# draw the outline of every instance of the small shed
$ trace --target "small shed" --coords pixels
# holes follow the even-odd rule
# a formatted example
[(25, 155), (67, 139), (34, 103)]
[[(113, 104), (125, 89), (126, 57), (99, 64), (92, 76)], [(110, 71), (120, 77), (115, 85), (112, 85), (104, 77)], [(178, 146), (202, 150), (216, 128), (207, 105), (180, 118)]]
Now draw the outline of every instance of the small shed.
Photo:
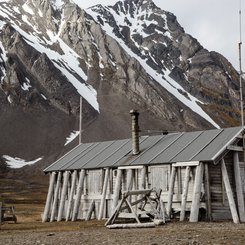
[(245, 184), (244, 179), (243, 128), (237, 127), (190, 132), (167, 133), (149, 136), (139, 136), (138, 115), (137, 111), (132, 111), (132, 139), (128, 139), (81, 144), (76, 147), (43, 171), (50, 176), (49, 188), (43, 216), (43, 222), (51, 221), (71, 220), (95, 218), (101, 220), (110, 216), (120, 200), (122, 191), (155, 188), (161, 188), (161, 199), (165, 205), (169, 217), (176, 216), (182, 221), (187, 219), (191, 222), (196, 222), (201, 219), (210, 220), (218, 220), (231, 219), (236, 223), (245, 222), (244, 201)]

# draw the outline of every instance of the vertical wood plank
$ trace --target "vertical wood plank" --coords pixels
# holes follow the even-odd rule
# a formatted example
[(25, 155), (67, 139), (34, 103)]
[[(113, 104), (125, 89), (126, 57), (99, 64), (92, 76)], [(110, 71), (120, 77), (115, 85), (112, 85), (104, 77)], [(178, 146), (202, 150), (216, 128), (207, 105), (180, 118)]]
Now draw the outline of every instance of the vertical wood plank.
[(1, 225), (3, 221), (2, 218), (2, 202), (0, 202), (0, 228), (1, 230)]
[(60, 205), (58, 211), (57, 221), (61, 221), (63, 217), (64, 208), (66, 196), (67, 195), (68, 187), (69, 176), (70, 172), (69, 171), (65, 171), (63, 181), (62, 191), (61, 194)]
[(53, 222), (57, 213), (58, 203), (58, 198), (60, 190), (61, 184), (62, 172), (58, 172), (58, 176), (57, 178), (55, 190), (54, 195), (54, 199), (51, 212), (50, 221), (51, 222)]
[(133, 169), (128, 169), (127, 172), (127, 190), (132, 190), (133, 182)]
[(121, 188), (122, 178), (122, 171), (121, 169), (117, 169), (117, 174), (115, 186), (114, 195), (112, 207), (112, 213), (118, 204), (118, 202), (120, 195)]
[(139, 189), (145, 189), (145, 184), (146, 180), (145, 182), (146, 176), (146, 167), (144, 166), (141, 170), (141, 174), (140, 178)]
[(80, 172), (79, 177), (79, 181), (77, 187), (76, 196), (73, 210), (72, 217), (72, 221), (73, 221), (77, 220), (78, 212), (81, 200), (81, 197), (84, 184), (85, 178), (85, 171), (83, 168)]
[(241, 222), (245, 222), (245, 215), (244, 200), (244, 196), (242, 187), (241, 174), (239, 160), (239, 156), (238, 152), (234, 152), (233, 157), (234, 167), (234, 171), (236, 187), (237, 200), (238, 204), (238, 209), (240, 220)]
[(184, 221), (185, 217), (185, 213), (186, 205), (187, 198), (189, 185), (190, 173), (190, 167), (188, 166), (186, 167), (185, 176), (183, 190), (181, 203), (180, 220), (180, 221)]
[(202, 162), (200, 162), (200, 164), (196, 167), (196, 171), (195, 178), (193, 195), (191, 207), (190, 218), (190, 222), (198, 222), (198, 218), (200, 205), (201, 189), (203, 181), (203, 178), (204, 166)]
[(70, 218), (71, 211), (73, 200), (75, 188), (76, 181), (77, 175), (77, 170), (74, 170), (74, 171), (72, 175), (72, 180), (71, 187), (69, 195), (68, 204), (66, 215), (66, 220), (67, 222)]
[(176, 167), (172, 166), (172, 170), (170, 180), (169, 189), (168, 196), (167, 209), (166, 207), (167, 214), (169, 217), (170, 218), (172, 207), (173, 194), (174, 190), (174, 186), (176, 174)]
[(106, 194), (108, 185), (109, 177), (109, 169), (108, 167), (105, 171), (105, 176), (103, 186), (102, 197), (101, 199), (99, 212), (98, 216), (98, 220), (101, 220), (103, 216), (104, 212), (104, 209), (106, 201)]
[(229, 178), (226, 167), (224, 159), (222, 159), (221, 162), (221, 167), (222, 175), (225, 187), (226, 193), (227, 195), (230, 208), (234, 224), (235, 223), (239, 223), (239, 219), (236, 207), (235, 201), (233, 195), (232, 189), (230, 183)]
[(89, 208), (88, 212), (85, 219), (87, 221), (91, 219), (93, 211), (95, 213), (96, 213), (95, 208), (95, 200), (92, 200), (92, 201)]
[(207, 213), (207, 217), (209, 221), (212, 221), (212, 207), (211, 198), (210, 185), (209, 172), (208, 163), (205, 163), (204, 169), (205, 183), (205, 193), (206, 199)]
[(51, 204), (53, 196), (54, 186), (56, 176), (56, 172), (52, 172), (50, 179), (48, 192), (46, 202), (42, 220), (43, 222), (47, 222), (48, 220), (48, 218), (50, 211)]

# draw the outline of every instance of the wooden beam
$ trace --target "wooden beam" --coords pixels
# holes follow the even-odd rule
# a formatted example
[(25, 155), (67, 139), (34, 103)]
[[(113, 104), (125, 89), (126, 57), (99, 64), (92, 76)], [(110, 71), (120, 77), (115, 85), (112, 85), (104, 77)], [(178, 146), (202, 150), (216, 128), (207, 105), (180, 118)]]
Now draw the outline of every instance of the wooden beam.
[(110, 169), (108, 167), (105, 171), (105, 176), (103, 186), (102, 196), (101, 199), (99, 212), (98, 216), (98, 220), (101, 220), (103, 216), (104, 212), (104, 209), (106, 201), (106, 195), (109, 179), (109, 173)]
[(118, 204), (118, 202), (120, 195), (121, 188), (122, 178), (122, 171), (121, 169), (117, 169), (117, 174), (115, 186), (114, 193), (114, 195), (112, 207), (112, 213)]
[(47, 222), (48, 220), (48, 218), (50, 211), (51, 204), (53, 196), (54, 186), (56, 176), (56, 172), (52, 172), (51, 176), (50, 177), (49, 187), (47, 197), (44, 211), (43, 216), (42, 222), (43, 220), (43, 222)]
[(106, 227), (110, 229), (126, 228), (149, 228), (157, 226), (152, 222), (153, 223), (142, 223), (138, 224), (140, 223), (124, 224), (117, 224), (107, 225)]
[(2, 202), (0, 202), (0, 228), (1, 230), (1, 225), (3, 221), (2, 218), (2, 205), (3, 207)]
[(93, 211), (94, 212), (96, 217), (95, 201), (96, 200), (92, 200), (92, 201), (89, 208), (87, 215), (85, 219), (87, 221), (91, 219)]
[(195, 178), (193, 194), (191, 207), (190, 218), (190, 222), (198, 222), (198, 218), (200, 205), (201, 189), (203, 181), (203, 178), (204, 166), (202, 162), (200, 162), (200, 164), (196, 167), (196, 171)]
[(141, 170), (141, 174), (140, 178), (139, 189), (145, 189), (145, 184), (146, 180), (145, 182), (146, 176), (146, 167), (144, 166)]
[(121, 170), (134, 169), (140, 169), (145, 167), (141, 165), (136, 165), (138, 166), (121, 166), (117, 168)]
[(242, 185), (241, 174), (239, 160), (239, 156), (238, 152), (234, 152), (233, 156), (234, 168), (234, 172), (236, 188), (236, 194), (238, 206), (238, 210), (240, 219), (241, 222), (245, 222), (245, 212), (244, 201), (244, 197)]
[(131, 190), (133, 185), (133, 169), (127, 169), (127, 190)]
[(224, 159), (222, 159), (221, 162), (221, 168), (223, 180), (225, 187), (231, 212), (233, 221), (235, 223), (239, 223), (239, 219), (236, 207), (235, 201), (233, 195), (232, 189), (230, 183), (229, 178), (226, 167)]
[(65, 171), (64, 174), (62, 190), (61, 195), (60, 203), (58, 213), (57, 220), (58, 222), (62, 220), (63, 216), (64, 209), (66, 197), (68, 189), (68, 184), (70, 172), (69, 171)]
[(199, 161), (191, 161), (187, 162), (177, 162), (172, 164), (172, 166), (176, 167), (180, 167), (193, 166), (198, 166), (199, 165)]
[(51, 222), (53, 222), (55, 220), (55, 216), (57, 215), (58, 202), (58, 198), (61, 185), (62, 172), (60, 172), (62, 171), (58, 172), (58, 176), (57, 178), (55, 190), (54, 195), (54, 199), (51, 212), (50, 221)]
[(227, 146), (227, 149), (233, 151), (239, 152), (243, 152), (243, 147), (231, 145)]
[(85, 176), (85, 171), (83, 168), (80, 172), (79, 177), (79, 181), (77, 186), (75, 202), (74, 201), (74, 206), (72, 216), (72, 221), (73, 221), (77, 220), (79, 208), (80, 205), (82, 192), (84, 184)]
[(189, 185), (190, 173), (190, 166), (188, 166), (186, 167), (185, 176), (183, 190), (181, 203), (180, 220), (180, 221), (184, 221), (185, 217), (185, 213), (186, 205), (187, 198)]
[(171, 174), (169, 187), (168, 198), (167, 209), (166, 207), (167, 214), (169, 217), (170, 218), (172, 207), (173, 194), (174, 190), (174, 186), (176, 174), (176, 167), (172, 166), (172, 170)]
[(211, 198), (210, 185), (209, 172), (208, 163), (205, 163), (204, 169), (205, 185), (205, 192), (207, 211), (207, 219), (210, 221), (212, 221), (212, 209)]
[(77, 175), (77, 170), (74, 170), (74, 171), (72, 175), (72, 180), (70, 192), (69, 194), (68, 205), (66, 213), (66, 221), (70, 220), (71, 211), (73, 200), (75, 188), (76, 181)]

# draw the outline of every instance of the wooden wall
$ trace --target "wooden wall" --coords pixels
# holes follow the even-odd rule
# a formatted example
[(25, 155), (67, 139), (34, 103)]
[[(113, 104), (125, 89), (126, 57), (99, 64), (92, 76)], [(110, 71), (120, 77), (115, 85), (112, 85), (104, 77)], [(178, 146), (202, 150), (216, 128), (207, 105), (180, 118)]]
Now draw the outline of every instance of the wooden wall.
[[(116, 184), (119, 170), (115, 169), (97, 169), (95, 170), (67, 171), (67, 182), (65, 185), (66, 172), (62, 173), (52, 173), (50, 183), (53, 183), (49, 190), (50, 195), (47, 199), (44, 215), (44, 221), (51, 220), (51, 221), (64, 219), (68, 220), (87, 219), (90, 211), (90, 218), (107, 218), (111, 215), (116, 195)], [(139, 166), (135, 169), (121, 169), (122, 173), (121, 186), (121, 191), (146, 188), (146, 189), (155, 188), (162, 188), (161, 198), (166, 205), (168, 200), (171, 171), (171, 164), (161, 164), (163, 165), (145, 166), (145, 174), (143, 168)], [(208, 170), (211, 200), (211, 214), (212, 220), (231, 219), (231, 213), (221, 173), (221, 163), (216, 164), (208, 163)], [(185, 177), (186, 167), (180, 166), (176, 168), (176, 175), (173, 192), (172, 207), (177, 214), (181, 209), (181, 204)], [(186, 201), (186, 211), (190, 211), (193, 198), (194, 185), (196, 166), (191, 166), (190, 169), (188, 194)], [(234, 180), (233, 157), (233, 151), (225, 156), (225, 162), (235, 200), (236, 200), (236, 193)], [(75, 209), (75, 204), (79, 189), (79, 181), (82, 171), (84, 172), (84, 177), (82, 186), (81, 195), (78, 206), (78, 215), (73, 219), (73, 213)], [(200, 207), (207, 209), (207, 197), (204, 173), (203, 177), (201, 191), (201, 200)], [(240, 162), (241, 171), (241, 175), (243, 186), (243, 191), (245, 194), (245, 171), (244, 164)], [(63, 208), (60, 208), (62, 199), (62, 193), (65, 193)], [(104, 199), (104, 207), (100, 206)], [(142, 181), (142, 173), (144, 173), (144, 177)], [(240, 157), (243, 161), (243, 156)], [(106, 189), (104, 188), (106, 182)]]

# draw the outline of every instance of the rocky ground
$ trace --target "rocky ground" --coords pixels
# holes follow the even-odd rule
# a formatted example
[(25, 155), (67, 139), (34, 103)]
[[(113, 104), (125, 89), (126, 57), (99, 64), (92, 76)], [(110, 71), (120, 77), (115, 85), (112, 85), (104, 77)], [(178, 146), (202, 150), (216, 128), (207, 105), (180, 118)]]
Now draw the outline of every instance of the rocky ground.
[(6, 223), (1, 226), (0, 235), (0, 244), (19, 244), (32, 245), (37, 244), (41, 245), (68, 244), (149, 244), (153, 245), (162, 244), (213, 244), (235, 244), (233, 245), (245, 244), (245, 224), (240, 224), (236, 225), (231, 222), (204, 222), (194, 223), (173, 221), (161, 226), (155, 228), (127, 229), (118, 229), (110, 230), (104, 226), (105, 221), (89, 221), (42, 223), (40, 219), (40, 213), (43, 209), (43, 205), (37, 204), (28, 205), (20, 204), (16, 206), (16, 213), (18, 217), (18, 221), (16, 224), (12, 223)]
[(10, 222), (0, 225), (0, 245), (45, 245), (95, 244), (146, 244), (152, 245), (169, 244), (173, 245), (182, 244), (194, 244), (198, 245), (205, 244), (219, 245), (217, 244), (241, 245), (245, 244), (245, 224), (240, 224), (236, 225), (231, 222), (204, 222), (194, 223), (174, 221), (169, 222), (164, 225), (155, 228), (127, 229), (118, 229), (110, 230), (104, 226), (106, 221), (93, 221), (62, 222), (44, 223), (41, 222), (41, 213), (43, 212), (45, 203), (47, 186), (34, 183), (27, 184), (20, 180), (4, 178), (0, 176), (0, 191), (2, 198), (7, 206), (14, 205), (17, 218), (17, 223)]

